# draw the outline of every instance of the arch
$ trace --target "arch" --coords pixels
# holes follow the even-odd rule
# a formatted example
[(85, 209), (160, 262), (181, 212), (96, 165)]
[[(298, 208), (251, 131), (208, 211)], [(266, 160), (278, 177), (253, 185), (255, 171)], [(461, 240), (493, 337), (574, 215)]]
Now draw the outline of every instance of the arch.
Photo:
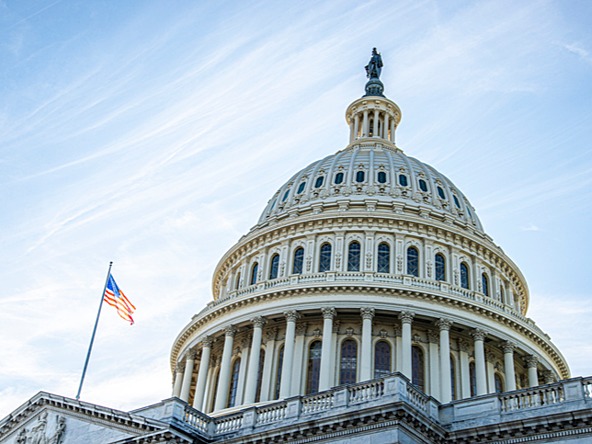
[(494, 383), (495, 393), (503, 393), (504, 391), (504, 383), (501, 375), (497, 372), (495, 372), (494, 375)]
[(255, 262), (252, 266), (251, 270), (250, 279), (250, 285), (254, 285), (257, 283), (258, 265), (259, 267), (258, 262)]
[(355, 383), (357, 376), (357, 342), (353, 339), (346, 339), (341, 344), (340, 370), (339, 383), (342, 384), (348, 384)]
[(381, 340), (375, 343), (374, 352), (374, 378), (381, 378), (391, 373), (391, 345), (387, 341)]
[(349, 244), (348, 249), (347, 271), (360, 271), (361, 246), (359, 242), (354, 241)]
[(240, 364), (241, 358), (236, 358), (232, 366), (231, 378), (230, 383), (229, 390), (227, 407), (229, 408), (235, 406), (237, 393)]
[(280, 393), (281, 382), (282, 374), (283, 363), (284, 351), (284, 344), (282, 344), (278, 350), (278, 354), (276, 374), (274, 393), (274, 399), (279, 399)]
[(309, 345), (309, 349), (307, 367), (306, 390), (306, 394), (313, 394), (318, 392), (320, 371), (322, 340), (315, 340)]
[(387, 242), (382, 242), (378, 245), (377, 258), (377, 272), (382, 273), (390, 273), (390, 246)]
[(425, 364), (424, 357), (425, 355), (421, 347), (413, 345), (412, 348), (412, 383), (418, 386), (421, 391), (425, 392)]
[(413, 246), (407, 248), (407, 274), (417, 277), (419, 277), (419, 252), (417, 248)]
[(292, 273), (295, 274), (302, 274), (303, 272), (304, 256), (304, 248), (302, 247), (298, 247), (294, 252), (293, 258), (293, 262)]
[(278, 277), (279, 269), (279, 261), (280, 257), (277, 253), (272, 256), (270, 263), (270, 266), (269, 279), (275, 279)]
[(321, 245), (320, 249), (319, 260), (319, 265), (318, 272), (324, 272), (329, 271), (331, 267), (331, 263), (332, 247), (330, 243), (326, 242)]
[(435, 277), (437, 281), (445, 281), (446, 279), (446, 260), (443, 254), (438, 252), (435, 256)]
[(259, 402), (261, 397), (262, 382), (265, 357), (265, 349), (262, 348), (260, 352), (259, 364), (257, 380), (256, 395), (255, 402)]
[(470, 289), (469, 273), (469, 269), (466, 263), (462, 262), (460, 265), (460, 283), (461, 287), (466, 289)]
[(482, 293), (486, 296), (490, 296), (489, 285), (489, 279), (486, 273), (482, 273), (481, 279), (482, 283)]

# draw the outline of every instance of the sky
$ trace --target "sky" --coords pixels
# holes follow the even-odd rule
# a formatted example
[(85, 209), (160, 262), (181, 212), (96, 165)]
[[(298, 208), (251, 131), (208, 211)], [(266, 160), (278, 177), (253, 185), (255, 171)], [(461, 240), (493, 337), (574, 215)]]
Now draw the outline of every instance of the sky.
[(127, 411), (171, 396), (170, 349), (178, 333), (211, 298), (211, 277), (218, 260), (256, 221), (273, 193), (299, 169), (346, 146), (349, 132), (344, 119), (345, 108), (364, 93), (365, 67), (375, 46), (383, 54), (385, 94), (400, 106), (403, 116), (396, 143), (407, 154), (435, 167), (452, 180), (474, 205), (486, 231), (518, 265), (528, 281), (531, 301), (528, 314), (553, 340), (569, 362), (573, 376), (592, 375), (591, 235), (592, 175), (592, 1), (474, 1), (158, 1), (126, 2), (90, 0), (35, 1), (4, 0), (0, 2), (0, 288), (0, 417), (4, 417), (40, 390), (75, 397), (109, 263), (120, 287), (137, 307), (133, 327), (121, 320), (112, 308), (104, 306), (81, 399)]

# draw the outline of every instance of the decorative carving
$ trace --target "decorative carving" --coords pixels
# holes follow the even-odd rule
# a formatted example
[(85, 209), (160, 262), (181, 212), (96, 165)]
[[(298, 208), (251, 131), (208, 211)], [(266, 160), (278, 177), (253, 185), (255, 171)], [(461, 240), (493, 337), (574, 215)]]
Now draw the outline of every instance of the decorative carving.
[(433, 264), (432, 261), (427, 261), (426, 267), (427, 275), (430, 279), (432, 276), (432, 268)]
[(403, 270), (403, 258), (401, 255), (397, 255), (397, 269), (400, 274)]
[(539, 358), (533, 355), (526, 356), (524, 360), (527, 367), (528, 368), (537, 368), (539, 360), (537, 359)]
[(472, 332), (471, 333), (472, 338), (473, 336), (474, 341), (484, 341), (485, 338), (487, 334), (484, 330), (480, 329), (476, 329)]
[(317, 328), (312, 331), (313, 336), (317, 338), (320, 337), (321, 337), (321, 333), (322, 333), (320, 329), (318, 328)]
[(375, 309), (371, 307), (362, 307), (360, 310), (362, 318), (364, 319), (368, 319), (372, 320), (375, 315)]
[(237, 328), (231, 325), (224, 328), (225, 336), (230, 337), (234, 337), (237, 331)]
[(55, 430), (53, 434), (49, 434), (47, 429), (48, 419), (48, 412), (45, 411), (39, 416), (37, 424), (33, 426), (29, 431), (27, 428), (22, 428), (16, 437), (15, 444), (62, 444), (66, 428), (66, 418), (57, 414), (55, 417)]
[(284, 311), (284, 316), (285, 316), (287, 321), (290, 322), (295, 322), (300, 318), (300, 314), (295, 310)]
[(445, 331), (449, 331), (453, 323), (453, 321), (444, 318), (440, 318), (436, 323), (436, 326), (439, 327), (440, 331), (447, 330)]
[(296, 326), (296, 335), (305, 335), (306, 333), (308, 324), (305, 322), (301, 322), (303, 323), (298, 323)]
[(353, 336), (354, 333), (354, 329), (350, 327), (349, 327), (345, 329), (345, 332), (346, 336), (350, 337)]
[(208, 347), (212, 348), (211, 347), (213, 342), (213, 338), (210, 336), (204, 336), (201, 340), (202, 346), (203, 348)]
[(384, 339), (388, 337), (388, 332), (386, 330), (382, 329), (379, 332), (379, 336)]
[(372, 269), (372, 252), (371, 254), (370, 252), (366, 254), (366, 268), (368, 269)]
[(501, 347), (504, 353), (505, 354), (509, 353), (508, 354), (513, 353), (516, 347), (517, 346), (513, 343), (509, 341), (507, 341), (503, 343)]
[(312, 263), (312, 256), (308, 255), (306, 259), (306, 271), (309, 272), (311, 271)]
[(488, 350), (485, 354), (486, 360), (487, 362), (494, 363), (496, 357), (494, 353)]
[(401, 327), (399, 325), (395, 325), (394, 327), (393, 325), (394, 337), (401, 337)]
[(336, 315), (336, 309), (333, 307), (322, 307), (321, 309), (322, 315), (324, 319), (330, 319), (332, 320)]
[(459, 350), (462, 352), (469, 353), (470, 349), (470, 345), (469, 342), (463, 339), (460, 339), (458, 342)]
[(339, 270), (341, 266), (341, 253), (336, 253), (335, 258), (336, 269)]
[(269, 341), (276, 340), (278, 332), (278, 328), (275, 326), (274, 326), (266, 329), (266, 337), (267, 341)]
[(402, 324), (411, 324), (412, 321), (415, 315), (415, 313), (408, 311), (404, 311), (400, 313), (399, 312), (398, 318), (401, 320)]
[(251, 319), (250, 322), (253, 323), (255, 329), (256, 328), (261, 328), (265, 325), (266, 321), (266, 319), (261, 316), (258, 316)]
[(427, 332), (428, 338), (428, 342), (431, 343), (438, 343), (439, 341), (439, 335), (433, 330), (428, 330)]
[(421, 337), (420, 335), (416, 333), (416, 334), (413, 335), (412, 340), (413, 342), (418, 343), (422, 342)]

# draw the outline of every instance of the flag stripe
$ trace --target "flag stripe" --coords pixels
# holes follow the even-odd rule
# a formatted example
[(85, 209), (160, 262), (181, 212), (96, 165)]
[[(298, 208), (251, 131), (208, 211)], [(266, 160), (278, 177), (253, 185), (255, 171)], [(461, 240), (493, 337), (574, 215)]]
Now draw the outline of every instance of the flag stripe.
[(123, 319), (133, 324), (134, 322), (131, 315), (135, 312), (136, 308), (120, 289), (118, 287), (111, 273), (108, 278), (107, 286), (106, 287), (103, 298), (104, 302), (113, 307), (116, 308), (118, 315)]

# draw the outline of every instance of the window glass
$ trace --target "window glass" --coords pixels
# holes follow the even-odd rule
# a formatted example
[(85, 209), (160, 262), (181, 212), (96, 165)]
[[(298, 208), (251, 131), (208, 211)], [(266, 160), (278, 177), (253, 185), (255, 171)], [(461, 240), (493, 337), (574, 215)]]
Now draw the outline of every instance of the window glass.
[(378, 183), (379, 183), (383, 184), (387, 182), (387, 177), (385, 172), (380, 171), (377, 175), (377, 179)]
[(476, 372), (475, 365), (474, 361), (469, 363), (470, 389), (470, 395), (475, 397), (477, 392), (476, 387)]
[(421, 179), (419, 179), (419, 185), (420, 189), (424, 192), (427, 192), (428, 190), (427, 184), (425, 180)]
[(279, 399), (280, 393), (281, 382), (283, 362), (284, 349), (284, 345), (282, 345), (279, 351), (278, 356), (278, 360), (276, 376), (274, 396), (274, 399)]
[(412, 383), (419, 387), (421, 391), (425, 391), (424, 370), (425, 372), (424, 355), (423, 350), (417, 346), (412, 346)]
[(260, 401), (262, 384), (263, 370), (265, 358), (265, 350), (262, 349), (260, 352), (260, 355), (257, 382), (255, 403)]
[(489, 296), (489, 283), (487, 275), (484, 272), (482, 275), (482, 291), (484, 295)]
[(469, 274), (468, 267), (463, 261), (460, 266), (460, 283), (462, 288), (469, 289)]
[(454, 400), (456, 399), (456, 385), (455, 372), (456, 364), (453, 356), (451, 354), (450, 359), (450, 373), (451, 395), (451, 399)]
[(435, 276), (436, 280), (440, 281), (444, 281), (445, 279), (445, 260), (444, 256), (440, 253), (438, 253), (435, 257)]
[(322, 346), (322, 341), (315, 341), (311, 343), (309, 349), (307, 371), (307, 377), (306, 394), (313, 394), (318, 392), (318, 388), (320, 371), (321, 352)]
[(326, 243), (321, 246), (320, 252), (319, 263), (319, 272), (324, 272), (330, 270), (331, 262), (331, 256), (332, 248), (330, 244)]
[(240, 280), (241, 276), (240, 272), (239, 272), (236, 277), (235, 284), (235, 289), (238, 289), (240, 285)]
[(231, 380), (229, 390), (228, 403), (227, 407), (231, 407), (235, 406), (236, 397), (238, 380), (240, 365), (240, 358), (235, 360), (232, 369)]
[(252, 267), (251, 274), (250, 285), (252, 285), (256, 284), (257, 280), (258, 268), (258, 263), (254, 263)]
[(404, 187), (407, 187), (408, 185), (408, 180), (406, 175), (400, 174), (399, 177), (399, 184)]
[(414, 247), (409, 247), (407, 250), (407, 274), (417, 277), (419, 277), (419, 255), (418, 250)]
[(342, 183), (344, 178), (344, 174), (340, 172), (335, 175), (334, 183), (336, 184), (340, 184)]
[(317, 188), (321, 187), (324, 181), (324, 176), (320, 176), (316, 179), (315, 184), (315, 188)]
[(360, 271), (360, 265), (361, 247), (358, 242), (350, 242), (348, 250), (348, 254), (347, 271)]
[(375, 344), (374, 365), (374, 378), (381, 378), (387, 375), (391, 372), (391, 347), (389, 343), (385, 341), (379, 341)]
[(299, 186), (297, 190), (297, 194), (299, 194), (303, 192), (306, 185), (306, 182), (302, 182)]
[(461, 207), (460, 203), (456, 195), (453, 195), (453, 199), (456, 206), (456, 207), (460, 209)]
[(503, 382), (501, 376), (497, 373), (496, 372), (494, 376), (495, 388), (495, 392), (497, 393), (501, 393), (504, 391), (503, 386)]
[(286, 200), (288, 197), (290, 190), (289, 188), (284, 194), (282, 200), (282, 202), (286, 201)]
[(443, 189), (441, 188), (443, 187), (438, 186), (437, 189), (438, 194), (441, 199), (445, 199), (445, 194)]
[(294, 254), (293, 271), (292, 269), (293, 274), (302, 274), (303, 270), (303, 266), (304, 250), (301, 246), (295, 250)]
[(377, 272), (382, 273), (390, 273), (390, 247), (387, 243), (383, 243), (379, 244), (378, 248), (377, 267)]
[(364, 182), (365, 178), (365, 172), (363, 171), (358, 171), (356, 174), (356, 182), (361, 183), (359, 182)]
[(274, 254), (272, 257), (271, 261), (269, 279), (275, 279), (278, 277), (279, 267), (279, 254)]
[(348, 339), (342, 342), (341, 349), (340, 374), (340, 384), (350, 384), (356, 382), (357, 364), (357, 344), (355, 340), (351, 339)]

